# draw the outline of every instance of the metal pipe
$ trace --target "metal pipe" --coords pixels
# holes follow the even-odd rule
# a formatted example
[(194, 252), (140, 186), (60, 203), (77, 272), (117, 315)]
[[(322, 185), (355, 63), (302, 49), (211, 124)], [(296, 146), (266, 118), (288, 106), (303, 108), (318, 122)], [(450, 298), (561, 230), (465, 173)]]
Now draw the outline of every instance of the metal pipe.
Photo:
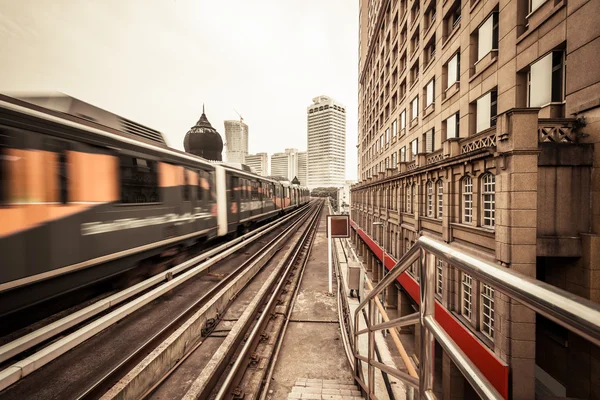
[(597, 346), (600, 346), (600, 305), (553, 286), (514, 271), (476, 258), (454, 249), (449, 245), (421, 235), (416, 244), (477, 279), (490, 285), (499, 291), (529, 307), (540, 314), (588, 340)]
[(421, 398), (424, 398), (426, 392), (433, 390), (434, 366), (434, 338), (432, 334), (425, 326), (425, 318), (434, 316), (434, 312), (435, 302), (433, 289), (435, 283), (434, 279), (433, 268), (428, 268), (427, 260), (432, 258), (427, 255), (424, 249), (420, 249), (420, 294), (421, 303), (420, 306), (420, 327), (421, 339), (420, 348), (419, 389)]
[[(400, 328), (406, 326), (414, 325), (420, 322), (420, 314), (417, 312), (401, 317), (382, 323), (369, 327), (370, 330), (375, 331), (391, 328)], [(366, 333), (368, 329), (363, 329), (365, 330), (359, 331), (359, 334)]]
[(503, 400), (502, 396), (480, 372), (477, 368), (458, 346), (435, 320), (433, 316), (425, 316), (425, 327), (431, 332), (459, 369), (463, 375), (469, 382), (481, 398), (492, 400)]

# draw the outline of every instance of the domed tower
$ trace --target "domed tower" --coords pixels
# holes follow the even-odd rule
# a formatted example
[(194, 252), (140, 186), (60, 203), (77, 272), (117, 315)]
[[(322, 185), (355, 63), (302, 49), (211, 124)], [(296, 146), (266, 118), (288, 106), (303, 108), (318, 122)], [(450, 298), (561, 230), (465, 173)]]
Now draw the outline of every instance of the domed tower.
[(205, 114), (203, 105), (203, 112), (197, 123), (187, 133), (184, 139), (184, 148), (186, 152), (214, 161), (222, 161), (223, 142), (219, 133), (212, 127)]

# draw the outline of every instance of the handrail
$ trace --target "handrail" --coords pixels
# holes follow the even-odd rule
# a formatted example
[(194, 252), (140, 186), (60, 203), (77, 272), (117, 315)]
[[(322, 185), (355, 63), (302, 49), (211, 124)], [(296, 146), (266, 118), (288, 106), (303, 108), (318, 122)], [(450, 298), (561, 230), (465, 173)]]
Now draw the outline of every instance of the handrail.
[[(421, 355), (418, 384), (421, 399), (437, 399), (433, 393), (433, 377), (434, 343), (436, 339), (481, 398), (499, 400), (504, 398), (483, 375), (461, 349), (434, 319), (435, 297), (435, 268), (433, 255), (523, 304), (538, 313), (588, 340), (595, 345), (600, 345), (600, 305), (556, 287), (501, 266), (482, 260), (455, 249), (450, 245), (422, 235), (409, 250), (370, 292), (359, 305), (355, 311), (355, 321), (357, 321), (360, 313), (367, 307), (369, 317), (366, 322), (367, 328), (360, 331), (356, 328), (354, 343), (358, 343), (358, 335), (368, 334), (370, 344), (376, 331), (406, 325), (408, 320), (415, 322), (414, 314), (381, 324), (375, 324), (375, 315), (376, 309), (372, 303), (383, 290), (393, 282), (416, 261), (420, 259), (420, 303)], [(381, 365), (372, 359), (371, 354), (366, 357), (359, 354), (357, 346), (354, 350), (356, 368), (357, 372), (360, 361), (367, 362), (369, 371), (367, 382), (363, 382), (358, 375), (354, 377), (366, 391), (367, 400), (375, 398), (373, 377), (375, 368), (381, 369)], [(403, 376), (400, 370), (390, 371), (388, 366), (386, 372), (398, 377)], [(413, 379), (402, 379), (407, 384), (413, 386), (415, 383)]]

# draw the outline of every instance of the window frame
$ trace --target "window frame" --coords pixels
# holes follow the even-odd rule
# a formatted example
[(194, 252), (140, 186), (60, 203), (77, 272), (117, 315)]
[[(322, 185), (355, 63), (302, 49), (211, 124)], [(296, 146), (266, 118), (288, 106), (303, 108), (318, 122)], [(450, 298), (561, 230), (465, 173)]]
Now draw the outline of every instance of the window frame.
[(433, 180), (432, 182), (431, 180), (426, 182), (427, 207), (427, 216), (430, 218), (435, 218), (434, 199), (434, 189)]
[(467, 224), (473, 224), (473, 178), (468, 175), (463, 177), (461, 181), (461, 199), (462, 197), (461, 204), (462, 217), (461, 219), (462, 223)]
[(443, 218), (443, 178), (442, 180), (441, 178), (437, 180), (436, 185), (436, 194), (437, 200), (436, 198), (437, 205), (436, 216), (439, 220)]
[[(494, 299), (495, 291), (493, 287), (482, 282), (480, 285), (480, 319), (479, 328), (480, 332), (488, 338), (494, 341), (495, 321), (495, 301)], [(488, 322), (485, 322), (487, 318)]]
[(460, 314), (464, 317), (470, 322), (473, 314), (473, 292), (474, 282), (473, 278), (469, 275), (461, 271), (460, 276)]
[[(495, 175), (489, 172), (487, 172), (482, 176), (481, 181), (481, 185), (482, 189), (481, 191), (482, 207), (481, 226), (490, 229), (495, 229)], [(489, 212), (489, 216), (486, 217), (486, 212)]]

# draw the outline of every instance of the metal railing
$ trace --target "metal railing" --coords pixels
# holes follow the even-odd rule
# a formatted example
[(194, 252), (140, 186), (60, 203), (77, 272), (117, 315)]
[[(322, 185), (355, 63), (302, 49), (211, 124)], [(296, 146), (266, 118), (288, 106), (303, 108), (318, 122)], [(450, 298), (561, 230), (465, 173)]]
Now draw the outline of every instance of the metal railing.
[[(434, 256), (441, 260), (514, 299), (538, 313), (588, 340), (595, 345), (600, 345), (600, 306), (588, 300), (527, 276), (479, 259), (452, 248), (450, 245), (422, 236), (415, 244), (364, 299), (355, 311), (354, 328), (354, 336), (355, 378), (364, 391), (368, 399), (376, 399), (375, 390), (375, 368), (399, 379), (409, 386), (419, 390), (419, 398), (430, 400), (438, 399), (433, 392), (434, 366), (434, 344), (436, 339), (441, 346), (481, 398), (499, 400), (504, 398), (478, 369), (434, 318), (435, 298), (435, 261)], [(419, 323), (421, 333), (419, 372), (418, 379), (396, 368), (377, 362), (374, 357), (375, 333), (383, 329), (398, 328)], [(382, 323), (376, 323), (376, 298), (385, 288), (391, 284), (417, 260), (420, 260), (420, 312), (415, 313)], [(366, 356), (359, 353), (359, 335), (368, 334), (368, 352)], [(366, 328), (359, 330), (359, 314), (367, 307)], [(361, 362), (367, 363), (367, 376), (363, 378)]]

